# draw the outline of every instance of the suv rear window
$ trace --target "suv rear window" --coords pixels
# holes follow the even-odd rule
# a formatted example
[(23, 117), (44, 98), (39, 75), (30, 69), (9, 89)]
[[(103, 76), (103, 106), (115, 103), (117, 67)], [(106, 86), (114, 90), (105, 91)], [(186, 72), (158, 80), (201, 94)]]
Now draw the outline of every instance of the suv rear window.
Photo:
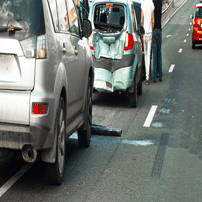
[(6, 28), (9, 28), (11, 25), (20, 29), (15, 29), (14, 36), (12, 36), (18, 39), (21, 40), (25, 39), (34, 35), (41, 34), (45, 33), (44, 17), (43, 13), (42, 0), (0, 0), (0, 36), (6, 36), (10, 35)]
[(94, 16), (94, 22), (95, 28), (101, 30), (101, 31), (112, 32), (116, 32), (122, 30), (125, 22), (125, 13), (124, 6), (116, 4), (111, 3), (108, 3), (104, 4), (98, 5), (95, 7)]

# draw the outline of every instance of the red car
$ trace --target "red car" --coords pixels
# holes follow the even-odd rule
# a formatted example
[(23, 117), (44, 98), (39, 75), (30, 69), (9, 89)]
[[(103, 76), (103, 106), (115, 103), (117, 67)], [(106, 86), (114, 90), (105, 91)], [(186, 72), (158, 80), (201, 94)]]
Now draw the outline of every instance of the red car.
[(202, 44), (202, 3), (198, 3), (196, 6), (196, 11), (195, 9), (194, 15), (190, 16), (193, 18), (192, 38), (192, 49), (196, 48), (195, 47), (195, 44)]

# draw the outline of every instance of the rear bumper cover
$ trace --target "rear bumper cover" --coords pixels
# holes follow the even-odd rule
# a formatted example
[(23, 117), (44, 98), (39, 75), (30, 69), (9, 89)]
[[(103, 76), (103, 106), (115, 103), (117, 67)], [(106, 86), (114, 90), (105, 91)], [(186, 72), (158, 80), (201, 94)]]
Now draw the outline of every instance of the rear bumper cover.
[(125, 91), (132, 86), (133, 82), (134, 76), (135, 71), (134, 66), (129, 66), (131, 67), (127, 67), (119, 69), (113, 72), (113, 73), (103, 68), (96, 68), (94, 69), (95, 73), (94, 82), (94, 87), (97, 91), (102, 92), (107, 92), (111, 93), (115, 91)]
[(51, 148), (52, 142), (49, 137), (54, 137), (50, 134), (50, 130), (39, 125), (37, 126), (14, 125), (9, 124), (0, 123), (0, 148), (3, 148), (20, 150), (22, 149), (24, 145), (31, 145), (37, 150), (43, 150)]

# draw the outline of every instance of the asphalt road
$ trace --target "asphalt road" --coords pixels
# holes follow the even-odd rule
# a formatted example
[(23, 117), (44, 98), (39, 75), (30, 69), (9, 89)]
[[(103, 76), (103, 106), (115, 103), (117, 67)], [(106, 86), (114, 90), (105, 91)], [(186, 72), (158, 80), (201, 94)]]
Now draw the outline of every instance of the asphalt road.
[[(63, 183), (60, 187), (47, 185), (44, 175), (44, 163), (38, 162), (34, 165), (12, 186), (0, 197), (0, 202), (24, 201), (42, 201), (99, 202), (136, 202), (167, 201), (200, 202), (202, 198), (202, 120), (201, 116), (202, 108), (202, 85), (200, 85), (202, 72), (201, 63), (202, 46), (198, 46), (193, 51), (191, 47), (191, 21), (190, 17), (198, 0), (188, 0), (163, 28), (163, 82), (153, 83), (151, 73), (151, 85), (143, 85), (143, 95), (138, 97), (138, 108), (132, 109), (127, 106), (127, 98), (121, 95), (94, 93), (93, 98), (93, 123), (109, 127), (119, 128), (123, 130), (121, 137), (110, 137), (93, 135), (92, 144), (88, 149), (79, 148), (77, 141), (74, 137), (67, 142), (66, 168)], [(17, 172), (27, 164), (14, 158), (7, 162), (0, 162), (0, 194), (6, 182)], [(157, 106), (150, 127), (143, 126), (152, 106)]]

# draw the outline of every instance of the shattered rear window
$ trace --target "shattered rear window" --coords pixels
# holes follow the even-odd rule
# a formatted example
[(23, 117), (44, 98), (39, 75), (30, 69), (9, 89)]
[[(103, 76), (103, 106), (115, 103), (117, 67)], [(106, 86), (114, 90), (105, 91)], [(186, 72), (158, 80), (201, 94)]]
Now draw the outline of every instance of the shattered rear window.
[(116, 4), (110, 3), (105, 4), (98, 5), (95, 7), (94, 16), (94, 24), (95, 28), (105, 32), (114, 32), (121, 31), (123, 28), (125, 21), (125, 13), (124, 6)]

